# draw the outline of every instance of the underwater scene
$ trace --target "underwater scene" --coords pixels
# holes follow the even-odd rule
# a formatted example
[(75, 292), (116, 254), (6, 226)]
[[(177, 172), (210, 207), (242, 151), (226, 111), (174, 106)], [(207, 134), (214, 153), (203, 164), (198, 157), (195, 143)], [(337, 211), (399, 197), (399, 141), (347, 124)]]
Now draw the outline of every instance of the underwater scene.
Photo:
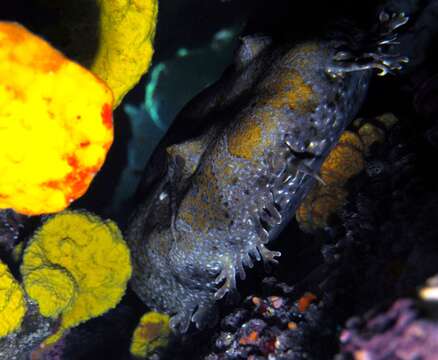
[(438, 0), (312, 0), (13, 0), (0, 3), (0, 360), (438, 360), (438, 173), (433, 165), (438, 160)]

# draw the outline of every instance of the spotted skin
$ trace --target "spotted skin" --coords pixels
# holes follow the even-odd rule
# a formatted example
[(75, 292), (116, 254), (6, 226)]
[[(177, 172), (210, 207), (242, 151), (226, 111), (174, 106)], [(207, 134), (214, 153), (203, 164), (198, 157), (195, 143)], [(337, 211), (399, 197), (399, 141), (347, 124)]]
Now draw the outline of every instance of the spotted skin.
[[(336, 54), (340, 44), (336, 40), (313, 41), (279, 46), (272, 44), (263, 37), (257, 47), (257, 37), (244, 39), (235, 63), (216, 84), (207, 89), (186, 106), (156, 150), (146, 170), (139, 196), (143, 198), (142, 204), (134, 215), (127, 232), (127, 238), (132, 250), (134, 273), (131, 285), (143, 301), (152, 308), (172, 315), (171, 326), (176, 332), (186, 332), (192, 320), (199, 328), (215, 322), (217, 301), (236, 288), (236, 277), (245, 278), (245, 268), (251, 268), (255, 260), (274, 261), (280, 254), (267, 249), (265, 245), (277, 236), (295, 214), (297, 208), (317, 177), (321, 165), (345, 128), (358, 112), (366, 95), (372, 70), (346, 71), (342, 76)], [(256, 49), (251, 59), (248, 54), (250, 48)], [(335, 68), (337, 77), (328, 70)]]

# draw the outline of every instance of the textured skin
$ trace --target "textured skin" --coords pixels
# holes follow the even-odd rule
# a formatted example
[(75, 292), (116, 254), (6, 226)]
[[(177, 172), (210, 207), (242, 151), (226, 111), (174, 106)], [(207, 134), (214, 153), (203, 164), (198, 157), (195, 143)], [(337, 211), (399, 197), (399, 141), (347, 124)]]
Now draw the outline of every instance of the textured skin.
[[(246, 267), (252, 267), (254, 260), (274, 261), (281, 254), (267, 250), (265, 244), (274, 239), (293, 216), (298, 206), (314, 182), (322, 162), (345, 128), (357, 113), (367, 92), (372, 66), (356, 71), (341, 73), (341, 65), (334, 59), (340, 46), (344, 45), (338, 38), (282, 45), (271, 44), (266, 37), (246, 37), (237, 53), (235, 63), (223, 76), (220, 81), (204, 91), (183, 110), (155, 152), (146, 170), (139, 196), (144, 198), (127, 231), (127, 237), (132, 250), (134, 273), (131, 285), (146, 304), (156, 310), (172, 314), (171, 327), (180, 333), (187, 330), (191, 320), (201, 327), (214, 321), (216, 301), (235, 288), (237, 275), (244, 279)], [(329, 76), (329, 69), (335, 69), (336, 76)]]

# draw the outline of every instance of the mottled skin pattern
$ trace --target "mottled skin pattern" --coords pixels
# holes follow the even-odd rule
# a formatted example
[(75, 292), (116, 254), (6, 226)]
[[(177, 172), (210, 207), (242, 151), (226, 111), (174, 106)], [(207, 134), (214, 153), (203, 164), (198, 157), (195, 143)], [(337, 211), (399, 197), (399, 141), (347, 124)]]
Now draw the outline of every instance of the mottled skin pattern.
[(218, 82), (195, 98), (181, 113), (156, 151), (146, 170), (140, 195), (144, 198), (128, 229), (127, 235), (133, 254), (134, 275), (132, 281), (133, 288), (148, 306), (173, 315), (171, 325), (175, 331), (186, 332), (192, 320), (199, 328), (214, 321), (216, 301), (236, 288), (236, 277), (245, 278), (245, 267), (252, 267), (254, 260), (274, 261), (280, 254), (266, 249), (265, 244), (274, 239), (293, 216), (298, 206), (316, 178), (321, 164), (345, 128), (359, 110), (366, 94), (373, 66), (382, 70), (381, 59), (373, 58), (367, 67), (351, 68), (356, 65), (345, 52), (340, 53), (339, 48), (345, 44), (338, 39), (314, 40), (291, 44), (275, 45), (266, 37), (246, 37), (237, 53), (235, 63)]

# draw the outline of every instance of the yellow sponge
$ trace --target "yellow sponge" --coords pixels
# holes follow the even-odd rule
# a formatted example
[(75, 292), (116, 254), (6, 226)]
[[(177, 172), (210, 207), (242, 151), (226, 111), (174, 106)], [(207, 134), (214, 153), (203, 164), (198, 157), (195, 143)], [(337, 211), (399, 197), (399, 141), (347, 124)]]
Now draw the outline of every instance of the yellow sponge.
[(61, 321), (60, 330), (53, 340), (57, 339), (65, 329), (75, 326), (93, 317), (99, 316), (117, 305), (126, 290), (127, 283), (131, 275), (131, 267), (129, 251), (120, 231), (115, 223), (108, 220), (104, 221), (96, 216), (86, 212), (72, 211), (67, 211), (58, 214), (51, 218), (36, 232), (24, 253), (21, 269), (25, 289), (29, 296), (37, 302), (43, 315), (51, 317), (58, 317), (61, 313)]
[(32, 215), (56, 212), (64, 209), (74, 200), (84, 194), (94, 176), (100, 170), (113, 139), (112, 113), (113, 99), (111, 90), (100, 80), (88, 70), (69, 60), (43, 40), (16, 23), (0, 22), (0, 174), (0, 208), (11, 208), (20, 213)]
[(153, 54), (153, 46), (158, 10), (158, 0), (97, 0), (100, 7), (100, 32), (99, 45), (91, 70), (106, 82), (113, 91), (115, 99), (115, 107), (119, 104), (125, 95), (140, 79), (143, 74), (148, 70)]
[(346, 130), (341, 136), (338, 144), (332, 150), (322, 165), (320, 173), (324, 184), (317, 184), (308, 194), (301, 204), (296, 213), (296, 217), (301, 227), (304, 231), (311, 232), (317, 229), (322, 229), (327, 225), (329, 218), (337, 212), (344, 204), (348, 195), (345, 185), (349, 179), (360, 173), (363, 169), (365, 164), (364, 157), (364, 146), (360, 137), (356, 134)]
[(0, 337), (5, 336), (19, 329), (21, 323), (26, 311), (26, 306), (22, 290), (18, 282), (17, 282), (9, 271), (8, 267), (0, 261)]
[(132, 338), (130, 350), (131, 354), (139, 358), (145, 358), (151, 355), (156, 350), (167, 345), (170, 334), (169, 320), (169, 316), (165, 314), (154, 312), (149, 312), (141, 317), (139, 324), (135, 330)]
[[(387, 113), (374, 118), (372, 122), (368, 120), (359, 118), (352, 122), (356, 131), (345, 131), (341, 136), (339, 142), (332, 150), (324, 162), (321, 168), (320, 174), (324, 184), (317, 184), (308, 194), (301, 204), (296, 213), (296, 218), (302, 230), (312, 232), (318, 229), (322, 229), (329, 223), (329, 219), (339, 211), (345, 203), (348, 195), (346, 183), (360, 173), (365, 168), (365, 157), (369, 152), (371, 147), (377, 143), (383, 143), (385, 140), (385, 129), (388, 130), (399, 121), (392, 113)], [(380, 122), (381, 126), (375, 126)]]

